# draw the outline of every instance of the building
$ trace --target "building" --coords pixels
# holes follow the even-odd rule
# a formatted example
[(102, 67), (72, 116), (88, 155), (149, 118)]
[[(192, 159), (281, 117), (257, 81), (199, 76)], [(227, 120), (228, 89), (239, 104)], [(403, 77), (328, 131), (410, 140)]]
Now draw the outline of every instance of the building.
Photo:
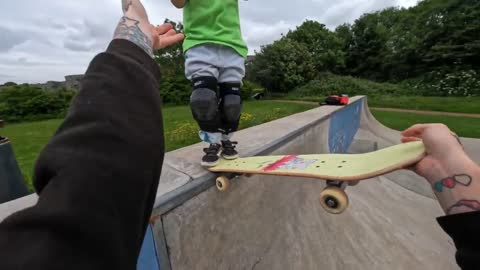
[(76, 92), (80, 91), (81, 81), (83, 79), (84, 75), (67, 75), (69, 76), (65, 76), (65, 85), (66, 89), (75, 91)]

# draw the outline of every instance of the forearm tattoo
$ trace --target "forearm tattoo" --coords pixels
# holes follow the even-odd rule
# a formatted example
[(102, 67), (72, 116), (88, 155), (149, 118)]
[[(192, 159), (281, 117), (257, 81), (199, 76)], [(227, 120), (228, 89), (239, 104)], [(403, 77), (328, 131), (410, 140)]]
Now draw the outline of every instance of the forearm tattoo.
[(464, 186), (468, 186), (470, 185), (472, 181), (472, 177), (468, 175), (464, 174), (460, 174), (456, 175), (445, 178), (433, 183), (433, 189), (437, 192), (443, 192), (445, 188), (451, 189), (455, 188), (458, 184)]
[(124, 12), (127, 12), (132, 4), (132, 1), (134, 0), (122, 0), (122, 8)]
[(447, 209), (447, 214), (461, 213), (463, 212), (476, 211), (480, 210), (480, 202), (479, 202), (476, 200), (459, 200), (458, 202), (451, 206)]
[(142, 31), (139, 26), (139, 21), (130, 18), (126, 16), (123, 16), (120, 21), (115, 31), (114, 38), (117, 39), (125, 39), (130, 41), (134, 43), (143, 49), (150, 57), (154, 58), (153, 49), (153, 44), (149, 37), (146, 36)]
[[(472, 182), (472, 176), (465, 174), (458, 174), (456, 175), (450, 176), (433, 183), (433, 188), (436, 192), (441, 193), (448, 189), (453, 189), (458, 186), (469, 187)], [(465, 199), (461, 199), (452, 205), (446, 210), (447, 214), (461, 213), (466, 212), (472, 211), (476, 211), (480, 210), (480, 202), (476, 200)]]

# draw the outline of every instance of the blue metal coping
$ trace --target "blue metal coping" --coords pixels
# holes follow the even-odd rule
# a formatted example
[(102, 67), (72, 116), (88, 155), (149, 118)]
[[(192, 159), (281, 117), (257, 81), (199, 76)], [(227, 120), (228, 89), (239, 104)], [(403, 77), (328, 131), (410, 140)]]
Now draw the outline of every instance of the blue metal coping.
[(329, 148), (331, 153), (346, 153), (354, 138), (359, 128), (360, 124), (360, 118), (362, 110), (362, 102), (357, 101), (344, 109), (333, 113), (330, 120), (330, 123), (328, 139)]

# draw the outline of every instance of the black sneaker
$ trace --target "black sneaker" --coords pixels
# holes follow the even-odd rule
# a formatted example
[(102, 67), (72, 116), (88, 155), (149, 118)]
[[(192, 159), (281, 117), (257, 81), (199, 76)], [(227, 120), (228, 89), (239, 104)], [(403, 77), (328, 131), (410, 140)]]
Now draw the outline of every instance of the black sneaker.
[(217, 165), (219, 160), (219, 156), (221, 151), (221, 145), (219, 144), (210, 144), (209, 148), (205, 148), (202, 150), (206, 153), (205, 154), (202, 158), (202, 160), (201, 165), (205, 167), (212, 167)]
[(235, 149), (235, 145), (239, 144), (237, 143), (239, 142), (233, 142), (229, 140), (225, 140), (227, 141), (222, 141), (222, 157), (228, 160), (232, 160), (238, 158), (238, 153)]

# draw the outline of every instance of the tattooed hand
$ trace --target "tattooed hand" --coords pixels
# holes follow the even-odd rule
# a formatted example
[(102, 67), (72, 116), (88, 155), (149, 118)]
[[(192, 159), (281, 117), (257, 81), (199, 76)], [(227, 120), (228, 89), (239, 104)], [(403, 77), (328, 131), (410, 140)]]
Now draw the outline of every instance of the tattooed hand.
[(177, 34), (171, 24), (166, 24), (156, 27), (150, 24), (147, 14), (145, 9), (139, 0), (122, 0), (122, 7), (124, 14), (117, 27), (114, 34), (114, 39), (125, 39), (134, 43), (145, 51), (149, 56), (154, 57), (154, 51), (163, 48), (167, 47), (175, 43), (180, 41), (184, 38), (183, 34)]
[(427, 155), (419, 162), (414, 166), (413, 170), (418, 174), (424, 177), (430, 182), (439, 202), (447, 214), (453, 214), (480, 210), (480, 168), (466, 154), (457, 135), (448, 129), (448, 127), (442, 124), (419, 124), (409, 128), (402, 133), (403, 137), (401, 142), (407, 142), (417, 140), (422, 140), (426, 147)]

